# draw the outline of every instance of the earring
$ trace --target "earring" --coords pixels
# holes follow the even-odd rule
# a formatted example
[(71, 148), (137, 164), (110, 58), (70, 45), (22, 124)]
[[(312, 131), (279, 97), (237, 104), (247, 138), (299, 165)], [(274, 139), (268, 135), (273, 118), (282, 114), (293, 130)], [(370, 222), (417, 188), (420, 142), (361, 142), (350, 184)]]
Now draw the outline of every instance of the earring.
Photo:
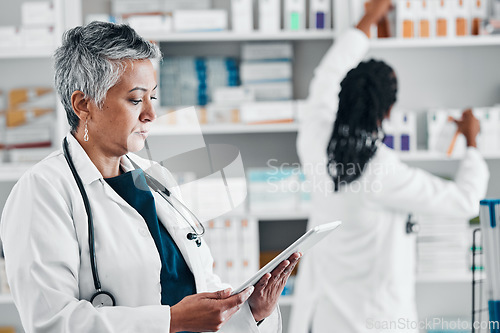
[(89, 138), (88, 133), (88, 126), (87, 128), (88, 122), (88, 118), (85, 123), (84, 132), (85, 130), (84, 137), (84, 141), (87, 142), (88, 142)]

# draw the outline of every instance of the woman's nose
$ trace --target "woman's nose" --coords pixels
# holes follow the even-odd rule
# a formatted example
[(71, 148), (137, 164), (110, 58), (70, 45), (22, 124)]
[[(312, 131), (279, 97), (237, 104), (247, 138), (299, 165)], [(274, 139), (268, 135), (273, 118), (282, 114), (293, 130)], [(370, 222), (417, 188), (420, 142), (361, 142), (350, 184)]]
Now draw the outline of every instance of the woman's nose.
[(150, 102), (145, 104), (145, 107), (142, 113), (141, 114), (141, 121), (154, 121), (157, 117), (155, 109), (152, 102), (150, 100)]

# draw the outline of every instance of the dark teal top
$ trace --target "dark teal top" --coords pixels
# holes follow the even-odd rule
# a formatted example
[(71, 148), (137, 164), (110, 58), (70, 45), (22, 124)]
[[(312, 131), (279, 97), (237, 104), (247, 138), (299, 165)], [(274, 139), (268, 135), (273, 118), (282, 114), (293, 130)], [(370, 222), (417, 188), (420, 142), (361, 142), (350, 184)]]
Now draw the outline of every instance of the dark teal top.
[(105, 179), (108, 184), (131, 206), (144, 218), (158, 250), (162, 265), (160, 274), (161, 292), (161, 303), (164, 305), (175, 305), (185, 297), (196, 293), (196, 289), (194, 277), (191, 271), (187, 265), (179, 249), (166, 229), (158, 219), (153, 195), (147, 186), (145, 177), (143, 171), (139, 169), (131, 171), (115, 177)]

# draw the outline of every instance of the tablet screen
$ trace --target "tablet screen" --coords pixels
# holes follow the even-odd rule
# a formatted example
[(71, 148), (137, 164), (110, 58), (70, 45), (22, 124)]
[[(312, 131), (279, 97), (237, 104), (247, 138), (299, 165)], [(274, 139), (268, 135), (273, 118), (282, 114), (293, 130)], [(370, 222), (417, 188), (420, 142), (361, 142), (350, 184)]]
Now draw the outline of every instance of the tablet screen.
[(341, 224), (340, 220), (316, 226), (308, 231), (283, 251), (251, 277), (240, 286), (232, 292), (233, 295), (239, 293), (248, 287), (256, 284), (265, 274), (270, 273), (283, 261), (289, 258), (293, 253), (298, 252), (304, 254), (312, 247), (327, 236)]

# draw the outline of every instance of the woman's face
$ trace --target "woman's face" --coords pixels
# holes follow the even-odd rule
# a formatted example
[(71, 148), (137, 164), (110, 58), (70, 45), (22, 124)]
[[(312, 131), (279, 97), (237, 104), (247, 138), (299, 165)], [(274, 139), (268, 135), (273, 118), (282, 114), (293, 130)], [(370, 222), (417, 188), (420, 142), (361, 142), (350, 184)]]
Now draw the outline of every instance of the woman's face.
[(150, 60), (138, 60), (127, 63), (125, 71), (116, 85), (109, 89), (101, 109), (94, 105), (92, 109), (88, 121), (89, 141), (106, 156), (110, 157), (123, 155), (129, 152), (135, 152), (142, 149), (152, 121), (156, 120), (156, 115), (153, 105), (157, 92), (155, 74), (152, 64)]

